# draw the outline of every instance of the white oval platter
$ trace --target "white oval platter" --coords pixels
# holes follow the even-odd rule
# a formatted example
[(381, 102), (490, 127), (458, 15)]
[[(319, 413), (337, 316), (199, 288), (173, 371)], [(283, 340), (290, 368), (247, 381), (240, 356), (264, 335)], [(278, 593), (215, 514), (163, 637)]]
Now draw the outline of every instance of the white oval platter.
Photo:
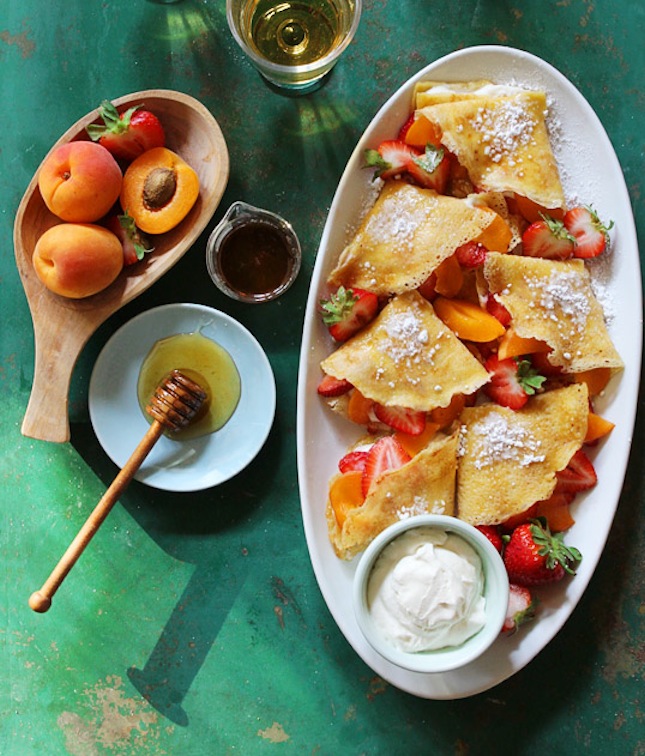
[[(321, 591), (338, 626), (357, 653), (381, 677), (402, 690), (427, 699), (458, 699), (487, 690), (521, 670), (553, 639), (573, 611), (590, 580), (601, 555), (618, 505), (631, 446), (639, 385), (642, 342), (641, 276), (635, 227), (622, 170), (608, 136), (592, 108), (571, 82), (545, 61), (526, 52), (499, 46), (482, 46), (460, 50), (430, 64), (405, 83), (379, 110), (353, 151), (337, 189), (322, 236), (307, 305), (300, 363), (298, 393), (298, 470), (304, 528), (312, 564)], [(328, 538), (324, 513), (329, 480), (346, 448), (357, 439), (356, 428), (342, 418), (336, 417), (317, 398), (316, 387), (321, 375), (319, 364), (333, 347), (317, 311), (328, 273), (371, 201), (371, 171), (362, 169), (364, 148), (376, 147), (383, 138), (394, 138), (409, 114), (414, 83), (424, 79), (461, 81), (479, 79), (546, 90), (549, 103), (549, 124), (567, 200), (593, 205), (604, 220), (613, 219), (612, 251), (603, 265), (603, 293), (599, 296), (607, 312), (611, 336), (626, 365), (624, 372), (612, 380), (596, 410), (617, 425), (609, 438), (592, 453), (599, 480), (592, 492), (578, 498), (574, 511), (576, 522), (566, 535), (567, 542), (578, 547), (584, 556), (575, 577), (541, 592), (539, 618), (511, 637), (500, 637), (482, 657), (462, 669), (441, 674), (413, 674), (388, 663), (369, 647), (359, 631), (352, 604), (352, 580), (357, 564), (336, 558)]]

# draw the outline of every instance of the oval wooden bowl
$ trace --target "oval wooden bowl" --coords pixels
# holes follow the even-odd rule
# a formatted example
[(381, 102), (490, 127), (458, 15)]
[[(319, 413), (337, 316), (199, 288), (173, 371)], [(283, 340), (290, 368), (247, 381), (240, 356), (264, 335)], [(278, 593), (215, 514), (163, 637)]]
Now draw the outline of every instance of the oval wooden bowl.
[[(31, 312), (35, 341), (34, 378), (30, 397), (21, 428), (23, 435), (43, 440), (61, 442), (69, 440), (68, 397), (72, 373), (82, 349), (96, 329), (112, 314), (146, 290), (175, 264), (197, 239), (213, 216), (227, 185), (229, 173), (229, 155), (222, 131), (211, 113), (197, 100), (179, 92), (155, 89), (137, 92), (112, 100), (119, 110), (141, 104), (158, 116), (165, 129), (167, 146), (181, 156), (197, 172), (200, 182), (199, 197), (188, 215), (177, 227), (162, 235), (151, 237), (155, 251), (135, 265), (126, 267), (114, 283), (98, 294), (79, 300), (65, 298), (50, 292), (39, 280), (31, 263), (35, 244), (44, 231), (61, 221), (46, 208), (38, 188), (36, 171), (19, 205), (14, 224), (14, 243), (16, 262)], [(79, 120), (61, 136), (52, 149), (69, 141), (87, 139), (86, 126), (101, 119), (96, 109)]]

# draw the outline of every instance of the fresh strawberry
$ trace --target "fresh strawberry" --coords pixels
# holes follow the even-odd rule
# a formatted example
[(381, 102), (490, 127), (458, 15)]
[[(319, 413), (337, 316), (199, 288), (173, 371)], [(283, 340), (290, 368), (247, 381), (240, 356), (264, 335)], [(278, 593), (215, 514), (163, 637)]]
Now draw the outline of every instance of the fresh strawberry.
[(500, 360), (497, 355), (493, 354), (485, 361), (484, 366), (491, 375), (490, 380), (484, 387), (484, 392), (496, 403), (514, 410), (520, 409), (526, 404), (529, 396), (535, 394), (540, 388), (545, 379), (533, 369), (530, 361), (511, 358)]
[(320, 304), (323, 315), (323, 322), (327, 325), (334, 340), (341, 342), (345, 341), (373, 319), (377, 313), (379, 306), (379, 300), (375, 294), (356, 288), (345, 289), (342, 285), (328, 300), (321, 300)]
[(511, 324), (512, 317), (510, 313), (502, 303), (498, 301), (493, 293), (489, 293), (487, 297), (485, 305), (487, 312), (497, 318), (497, 319), (503, 326), (507, 327)]
[(455, 252), (457, 259), (461, 266), (468, 268), (476, 268), (484, 263), (488, 250), (483, 244), (473, 241), (471, 241), (459, 246)]
[(426, 424), (426, 413), (422, 411), (418, 411), (398, 406), (388, 406), (376, 403), (374, 405), (374, 413), (379, 420), (395, 430), (414, 436), (421, 434), (425, 428)]
[(143, 259), (146, 253), (152, 252), (154, 248), (149, 245), (149, 240), (136, 226), (133, 218), (126, 213), (124, 214), (115, 214), (108, 217), (105, 222), (105, 226), (117, 236), (121, 242), (124, 255), (124, 265), (129, 266)]
[(152, 148), (165, 146), (165, 133), (162, 125), (156, 115), (145, 109), (141, 105), (133, 107), (120, 114), (115, 106), (109, 100), (104, 100), (99, 108), (99, 114), (103, 120), (103, 124), (92, 124), (87, 127), (87, 131), (91, 139), (98, 142), (109, 150), (115, 157), (127, 161), (133, 160), (145, 151)]
[(571, 564), (580, 561), (582, 557), (578, 549), (564, 545), (562, 533), (553, 534), (537, 520), (518, 526), (512, 533), (505, 547), (503, 556), (510, 582), (526, 586), (538, 585), (560, 581), (567, 573), (575, 574)]
[(392, 470), (400, 468), (411, 459), (410, 455), (405, 451), (399, 441), (392, 436), (384, 436), (374, 443), (370, 450), (369, 450), (362, 476), (362, 492), (366, 496), (374, 482), (386, 472)]
[(524, 231), (522, 238), (523, 254), (527, 256), (561, 260), (571, 258), (574, 253), (575, 239), (569, 232), (562, 222), (543, 215), (542, 219), (533, 223)]
[(476, 528), (489, 540), (499, 553), (501, 553), (503, 548), (503, 539), (499, 527), (491, 525), (477, 525)]
[(419, 155), (418, 150), (397, 139), (395, 140), (387, 140), (381, 143), (377, 149), (369, 149), (365, 151), (365, 155), (366, 167), (375, 167), (375, 171), (374, 178), (379, 177), (382, 179), (392, 178), (406, 172), (413, 158)]
[(449, 156), (443, 148), (438, 148), (431, 144), (427, 144), (423, 154), (413, 156), (407, 167), (407, 171), (414, 181), (422, 187), (432, 189), (441, 194), (445, 192), (450, 173), (451, 162)]
[(556, 491), (559, 493), (571, 492), (576, 493), (589, 489), (595, 486), (597, 482), (597, 475), (593, 464), (584, 451), (581, 449), (575, 453), (565, 469), (557, 473), (557, 478)]
[(609, 243), (609, 231), (613, 225), (613, 220), (606, 227), (591, 207), (579, 206), (570, 210), (564, 216), (563, 223), (567, 230), (575, 239), (574, 256), (578, 258), (592, 258), (601, 254), (607, 247)]
[(338, 466), (341, 473), (344, 473), (352, 471), (358, 471), (362, 472), (365, 468), (368, 455), (368, 451), (355, 450), (347, 453), (340, 459)]
[(342, 395), (349, 392), (352, 388), (352, 384), (345, 379), (339, 379), (327, 374), (323, 376), (317, 388), (317, 393), (322, 396), (327, 397), (334, 397)]
[(510, 583), (509, 588), (509, 599), (507, 609), (506, 618), (502, 628), (502, 632), (510, 634), (514, 633), (519, 627), (534, 618), (537, 605), (537, 601), (531, 594), (528, 587)]

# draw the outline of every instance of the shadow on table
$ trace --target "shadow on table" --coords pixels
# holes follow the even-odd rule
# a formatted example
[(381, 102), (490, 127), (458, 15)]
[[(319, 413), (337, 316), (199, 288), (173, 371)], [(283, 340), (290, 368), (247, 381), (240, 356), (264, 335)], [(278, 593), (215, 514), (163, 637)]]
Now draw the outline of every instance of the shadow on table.
[[(143, 668), (131, 667), (126, 673), (141, 695), (161, 714), (181, 726), (188, 726), (188, 717), (182, 705), (184, 699), (207, 656), (229, 611), (236, 593), (235, 585), (244, 583), (247, 559), (239, 559), (231, 570), (231, 553), (223, 538), (241, 522), (250, 518), (266, 497), (272, 482), (272, 474), (279, 466), (281, 429), (276, 421), (264, 447), (253, 462), (233, 479), (213, 489), (183, 494), (152, 489), (136, 481), (132, 482), (120, 502), (146, 533), (167, 553), (175, 559), (195, 565), (195, 569), (181, 594)], [(72, 443), (108, 487), (118, 470), (106, 457), (88, 424), (74, 424), (72, 428)], [(213, 539), (222, 535), (222, 548), (217, 548)]]

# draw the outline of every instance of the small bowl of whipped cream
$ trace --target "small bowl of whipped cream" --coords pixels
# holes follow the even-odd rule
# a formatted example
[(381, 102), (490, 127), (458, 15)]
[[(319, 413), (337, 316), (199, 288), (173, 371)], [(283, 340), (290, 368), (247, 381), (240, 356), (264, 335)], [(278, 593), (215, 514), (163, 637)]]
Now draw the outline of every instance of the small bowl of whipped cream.
[(502, 558), (490, 541), (475, 527), (454, 517), (443, 515), (419, 515), (393, 524), (377, 536), (360, 558), (354, 578), (354, 602), (357, 622), (367, 641), (380, 655), (392, 663), (411, 671), (426, 673), (446, 672), (470, 663), (487, 650), (499, 635), (505, 619), (509, 595), (509, 582)]

